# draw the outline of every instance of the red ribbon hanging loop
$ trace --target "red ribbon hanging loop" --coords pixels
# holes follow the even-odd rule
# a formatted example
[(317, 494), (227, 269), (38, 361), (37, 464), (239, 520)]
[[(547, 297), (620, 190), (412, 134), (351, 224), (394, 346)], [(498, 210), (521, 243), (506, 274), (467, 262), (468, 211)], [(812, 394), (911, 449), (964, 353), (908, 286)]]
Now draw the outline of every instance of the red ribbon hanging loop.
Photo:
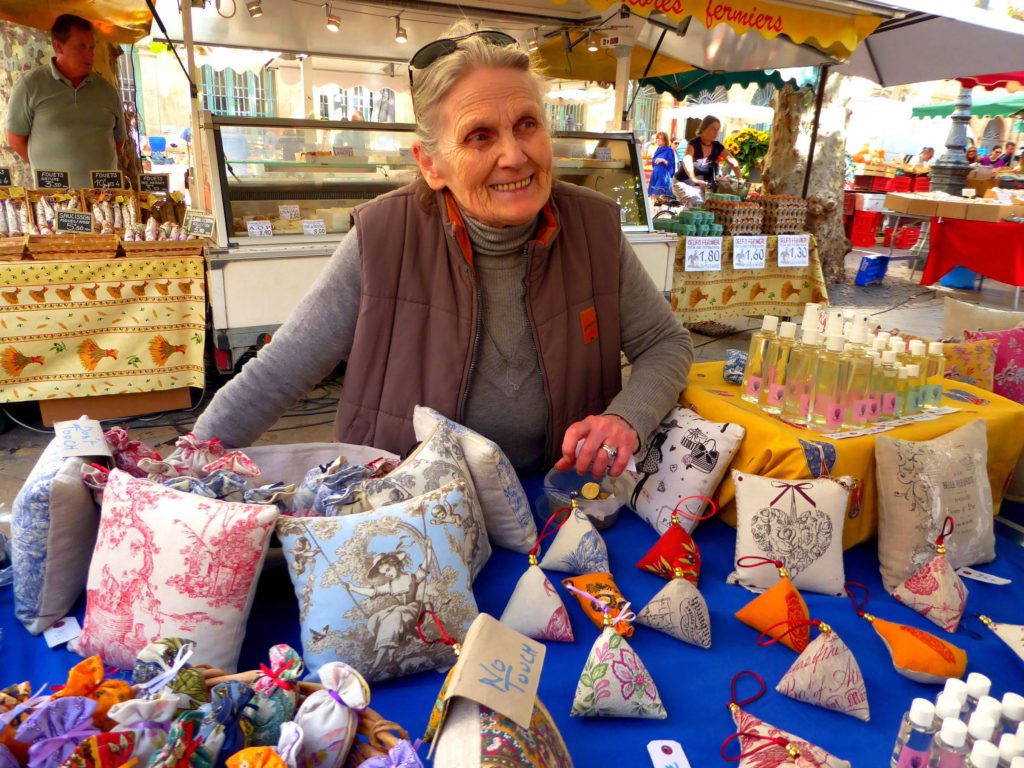
[[(766, 691), (766, 685), (764, 679), (758, 674), (750, 670), (743, 670), (735, 675), (732, 680), (730, 686), (731, 699), (730, 703), (740, 707), (745, 706), (756, 701), (764, 695)], [(746, 676), (753, 677), (758, 683), (760, 687), (758, 693), (741, 701), (737, 701), (737, 689), (739, 681)]]
[(945, 539), (952, 535), (955, 527), (954, 519), (950, 516), (947, 516), (943, 522), (943, 526), (936, 540), (936, 546), (943, 546)]
[[(434, 612), (430, 610), (423, 610), (420, 615), (417, 621), (417, 631), (419, 638), (423, 643), (428, 645), (439, 642), (454, 647), (458, 642), (448, 634), (440, 620)], [(423, 629), (423, 619), (428, 616), (431, 617), (440, 635), (438, 639), (428, 640), (424, 634)]]
[[(805, 619), (793, 620), (788, 618), (770, 626), (759, 635), (756, 640), (757, 644), (761, 647), (768, 647), (780, 641), (791, 632), (806, 626), (812, 626), (820, 629), (822, 622), (817, 619)], [(784, 625), (788, 625), (787, 630), (775, 638), (770, 635), (771, 630)]]
[[(546, 521), (534, 544), (531, 548), (528, 554), (536, 556), (540, 549), (540, 544), (546, 539), (556, 534), (560, 529), (568, 520), (572, 512), (570, 507), (560, 507), (553, 512)], [(567, 513), (563, 519), (557, 523), (554, 528), (548, 528), (563, 511)]]
[(805, 491), (814, 487), (813, 483), (806, 481), (795, 483), (790, 483), (783, 481), (773, 481), (772, 486), (776, 488), (782, 488), (782, 491), (770, 502), (769, 507), (775, 504), (786, 495), (787, 491), (798, 493), (810, 503), (812, 507), (816, 509), (816, 503)]
[[(672, 513), (677, 514), (694, 521), (701, 521), (709, 519), (718, 513), (718, 505), (714, 500), (706, 496), (700, 495), (691, 495), (680, 499)], [(711, 512), (704, 515), (696, 516), (681, 507), (687, 501), (692, 499), (702, 499), (708, 502)]]
[[(870, 591), (865, 585), (859, 582), (849, 581), (844, 586), (844, 590), (851, 601), (858, 616), (864, 617), (866, 613), (866, 609), (870, 596)], [(859, 602), (853, 592), (853, 587), (864, 591), (863, 599)]]

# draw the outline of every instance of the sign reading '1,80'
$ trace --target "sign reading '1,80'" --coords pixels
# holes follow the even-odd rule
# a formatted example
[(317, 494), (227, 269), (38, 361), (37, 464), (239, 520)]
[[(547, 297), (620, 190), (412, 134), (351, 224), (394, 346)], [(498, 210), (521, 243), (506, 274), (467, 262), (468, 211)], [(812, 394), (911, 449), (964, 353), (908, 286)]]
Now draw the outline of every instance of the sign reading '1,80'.
[(763, 236), (734, 236), (733, 241), (733, 269), (762, 269), (766, 267), (767, 237)]
[(688, 272), (707, 271), (720, 271), (722, 267), (722, 253), (723, 237), (686, 237), (684, 270)]

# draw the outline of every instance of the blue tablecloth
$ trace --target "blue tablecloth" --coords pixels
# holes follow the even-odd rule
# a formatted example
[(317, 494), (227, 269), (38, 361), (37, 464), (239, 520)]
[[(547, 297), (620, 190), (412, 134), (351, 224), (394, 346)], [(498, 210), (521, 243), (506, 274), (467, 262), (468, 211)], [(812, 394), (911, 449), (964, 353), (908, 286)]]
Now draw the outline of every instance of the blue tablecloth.
[[(852, 649), (864, 674), (871, 712), (870, 723), (791, 700), (774, 691), (774, 686), (797, 656), (780, 643), (765, 649), (755, 645), (756, 633), (732, 617), (752, 596), (746, 589), (725, 584), (734, 556), (735, 531), (716, 521), (703, 523), (695, 534), (704, 562), (700, 586), (710, 608), (714, 644), (709, 651), (686, 645), (656, 631), (639, 626), (630, 643), (651, 671), (670, 717), (665, 721), (581, 719), (568, 717), (578, 676), (598, 631), (567, 592), (562, 590), (577, 641), (572, 644), (549, 643), (539, 694), (552, 713), (579, 768), (604, 765), (649, 766), (645, 745), (656, 738), (680, 741), (695, 768), (721, 763), (720, 744), (734, 729), (726, 707), (731, 677), (743, 668), (758, 671), (770, 685), (767, 695), (747, 708), (752, 714), (812, 741), (863, 768), (886, 766), (900, 718), (915, 696), (934, 698), (940, 687), (915, 683), (895, 673), (884, 644), (868, 623), (856, 617), (849, 600), (804, 593), (812, 615), (829, 623)], [(906, 623), (948, 638), (968, 651), (968, 671), (980, 671), (994, 679), (994, 696), (1011, 689), (1024, 694), (1024, 663), (974, 618), (966, 621), (979, 637), (974, 638), (962, 629), (952, 637), (883, 593), (873, 544), (858, 546), (845, 553), (846, 579), (861, 581), (872, 589), (870, 611), (886, 619)], [(300, 648), (296, 601), (284, 567), (267, 569), (261, 579), (241, 657), (240, 669), (256, 669), (271, 645), (284, 641)], [(78, 657), (64, 649), (49, 650), (42, 638), (32, 638), (14, 618), (10, 588), (0, 592), (5, 677), (11, 682), (30, 677), (34, 684), (61, 683)], [(634, 565), (656, 540), (658, 535), (637, 517), (624, 509), (615, 525), (604, 532), (617, 584), (638, 611), (666, 582)], [(1014, 580), (1011, 586), (997, 587), (969, 580), (968, 613), (981, 612), (1003, 622), (1024, 623), (1024, 547), (997, 536), (997, 559), (983, 570)], [(422, 734), (443, 676), (430, 672), (373, 686), (372, 706), (385, 717), (403, 724), (414, 738)], [(526, 556), (497, 549), (477, 580), (475, 591), (480, 610), (499, 616), (526, 563)], [(531, 499), (541, 495), (539, 480), (525, 483)], [(548, 573), (556, 586), (562, 575)]]

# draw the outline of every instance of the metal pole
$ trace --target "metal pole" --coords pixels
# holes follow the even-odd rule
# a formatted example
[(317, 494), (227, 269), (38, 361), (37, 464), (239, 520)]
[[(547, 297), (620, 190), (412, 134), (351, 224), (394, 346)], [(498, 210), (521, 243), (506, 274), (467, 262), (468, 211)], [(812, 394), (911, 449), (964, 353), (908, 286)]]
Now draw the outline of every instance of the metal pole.
[(198, 74), (196, 69), (191, 16), (192, 8), (190, 2), (181, 2), (182, 36), (186, 51), (186, 64), (188, 76), (192, 81), (190, 88), (192, 146), (192, 169), (190, 191), (191, 207), (209, 211), (210, 207), (206, 199), (206, 173), (203, 163), (203, 146), (199, 115), (201, 104), (198, 91)]
[(829, 74), (829, 66), (821, 66), (819, 70), (819, 74), (815, 102), (814, 116), (812, 125), (811, 134), (802, 192), (802, 197), (807, 198), (811, 173), (814, 159), (818, 132), (826, 82)]
[(961, 87), (952, 116), (950, 129), (945, 142), (945, 150), (932, 167), (931, 190), (942, 191), (958, 196), (965, 185), (970, 168), (965, 155), (970, 119), (971, 121), (972, 89)]

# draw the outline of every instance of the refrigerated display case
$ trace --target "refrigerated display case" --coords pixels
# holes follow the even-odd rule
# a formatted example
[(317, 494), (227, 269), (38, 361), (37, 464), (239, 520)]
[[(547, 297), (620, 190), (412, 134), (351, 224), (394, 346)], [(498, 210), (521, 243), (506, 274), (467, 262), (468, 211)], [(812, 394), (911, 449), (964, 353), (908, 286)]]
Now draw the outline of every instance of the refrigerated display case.
[[(217, 366), (224, 372), (232, 370), (243, 353), (268, 339), (306, 292), (349, 227), (351, 208), (413, 181), (417, 172), (412, 152), (415, 125), (405, 124), (227, 117), (201, 113), (205, 144), (211, 151), (206, 170), (216, 222), (214, 245), (207, 250)], [(657, 285), (666, 293), (671, 290), (675, 235), (653, 231), (651, 210), (644, 188), (639, 156), (632, 133), (570, 133), (553, 135), (555, 177), (596, 190), (619, 203), (623, 230)], [(267, 300), (252, 300), (266, 294)]]

